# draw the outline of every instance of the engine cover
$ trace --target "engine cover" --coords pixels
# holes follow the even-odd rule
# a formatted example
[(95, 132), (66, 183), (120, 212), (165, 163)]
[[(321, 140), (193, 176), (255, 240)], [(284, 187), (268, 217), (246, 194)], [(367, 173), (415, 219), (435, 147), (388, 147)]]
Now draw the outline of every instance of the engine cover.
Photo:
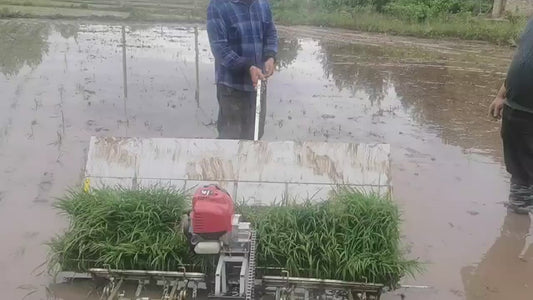
[(232, 219), (234, 212), (234, 206), (230, 195), (223, 189), (215, 185), (207, 185), (200, 188), (194, 193), (192, 204), (192, 211), (190, 215), (192, 223), (192, 232), (201, 236), (205, 239), (217, 239), (224, 234), (232, 231)]

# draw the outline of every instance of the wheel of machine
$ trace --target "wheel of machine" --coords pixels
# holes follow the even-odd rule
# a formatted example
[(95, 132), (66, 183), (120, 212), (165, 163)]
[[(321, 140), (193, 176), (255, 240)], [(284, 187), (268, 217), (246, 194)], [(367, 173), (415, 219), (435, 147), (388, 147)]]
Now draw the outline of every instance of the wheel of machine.
[(112, 283), (109, 283), (103, 288), (102, 295), (103, 293), (103, 297), (108, 298), (110, 295), (113, 288)]
[(288, 290), (284, 288), (281, 291), (280, 295), (280, 299), (278, 300), (286, 300), (290, 299), (290, 294)]
[(185, 287), (183, 290), (181, 290), (178, 296), (178, 300), (186, 300), (187, 296), (187, 291)]

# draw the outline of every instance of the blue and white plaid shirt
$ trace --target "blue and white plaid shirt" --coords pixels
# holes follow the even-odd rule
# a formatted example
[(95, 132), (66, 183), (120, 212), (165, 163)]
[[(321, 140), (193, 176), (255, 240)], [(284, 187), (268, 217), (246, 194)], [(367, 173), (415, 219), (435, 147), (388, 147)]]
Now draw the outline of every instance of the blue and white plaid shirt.
[(251, 92), (255, 90), (250, 77), (249, 68), (253, 65), (263, 69), (265, 60), (271, 57), (275, 58), (278, 46), (278, 36), (273, 20), (270, 6), (267, 0), (210, 0), (207, 12), (207, 30), (211, 47), (215, 60), (216, 83), (221, 84), (239, 90)]

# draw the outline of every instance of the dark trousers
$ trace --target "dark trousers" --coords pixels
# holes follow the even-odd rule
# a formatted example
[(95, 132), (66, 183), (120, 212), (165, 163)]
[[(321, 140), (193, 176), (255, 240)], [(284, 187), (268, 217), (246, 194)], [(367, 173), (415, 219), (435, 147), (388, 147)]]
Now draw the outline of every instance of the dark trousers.
[[(219, 139), (229, 139), (254, 140), (255, 117), (256, 99), (256, 92), (249, 92), (237, 90), (223, 85), (217, 85), (217, 95), (219, 106), (219, 112), (217, 124)], [(259, 124), (259, 138), (263, 137), (266, 112), (266, 88), (264, 88), (262, 93), (260, 121)]]
[(512, 176), (511, 181), (510, 202), (518, 206), (533, 205), (533, 114), (515, 109), (505, 105), (503, 113), (501, 134), (504, 148), (504, 157), (507, 170)]

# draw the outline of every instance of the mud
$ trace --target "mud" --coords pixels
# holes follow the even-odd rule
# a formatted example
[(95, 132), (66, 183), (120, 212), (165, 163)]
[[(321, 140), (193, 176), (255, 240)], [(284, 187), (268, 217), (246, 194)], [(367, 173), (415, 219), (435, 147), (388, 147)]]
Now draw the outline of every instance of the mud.
[[(529, 261), (533, 256), (529, 246), (530, 221), (528, 217), (508, 215), (503, 207), (508, 187), (508, 177), (503, 167), (498, 123), (486, 117), (487, 107), (503, 78), (512, 50), (481, 43), (442, 42), (303, 27), (281, 28), (280, 70), (269, 83), (265, 140), (336, 141), (370, 143), (391, 143), (392, 149), (394, 198), (402, 207), (405, 221), (403, 231), (410, 255), (425, 262), (425, 271), (415, 279), (405, 278), (404, 285), (431, 286), (427, 289), (409, 288), (386, 295), (386, 299), (462, 299), (529, 299), (533, 291), (533, 267)], [(215, 96), (213, 65), (205, 31), (200, 28), (196, 53), (194, 28), (182, 25), (53, 23), (14, 20), (0, 22), (0, 204), (0, 288), (3, 299), (45, 299), (52, 279), (46, 271), (47, 241), (66, 227), (66, 220), (52, 209), (54, 199), (70, 187), (79, 185), (90, 136), (189, 137), (216, 138), (217, 102)]]

